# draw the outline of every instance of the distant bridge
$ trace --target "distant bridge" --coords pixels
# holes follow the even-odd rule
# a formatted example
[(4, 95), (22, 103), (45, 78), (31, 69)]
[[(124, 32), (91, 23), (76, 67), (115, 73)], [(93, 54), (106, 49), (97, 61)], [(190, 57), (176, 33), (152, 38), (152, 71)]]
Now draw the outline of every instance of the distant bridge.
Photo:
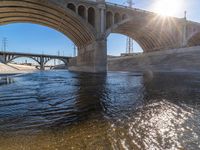
[(69, 59), (72, 57), (60, 56), (53, 55), (37, 54), (26, 53), (10, 52), (4, 52), (0, 51), (0, 62), (5, 63), (5, 64), (9, 63), (14, 60), (18, 58), (22, 58), (24, 57), (29, 58), (33, 60), (39, 64), (40, 68), (40, 70), (45, 70), (45, 64), (51, 60), (57, 59), (60, 60), (67, 66), (69, 62)]

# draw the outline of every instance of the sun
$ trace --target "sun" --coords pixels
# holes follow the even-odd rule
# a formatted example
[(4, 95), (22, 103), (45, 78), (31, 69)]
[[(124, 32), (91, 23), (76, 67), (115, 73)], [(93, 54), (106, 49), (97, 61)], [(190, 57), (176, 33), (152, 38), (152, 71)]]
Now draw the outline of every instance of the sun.
[(179, 12), (180, 12), (183, 2), (183, 0), (156, 0), (154, 5), (153, 6), (153, 10), (157, 13), (164, 16), (174, 16)]

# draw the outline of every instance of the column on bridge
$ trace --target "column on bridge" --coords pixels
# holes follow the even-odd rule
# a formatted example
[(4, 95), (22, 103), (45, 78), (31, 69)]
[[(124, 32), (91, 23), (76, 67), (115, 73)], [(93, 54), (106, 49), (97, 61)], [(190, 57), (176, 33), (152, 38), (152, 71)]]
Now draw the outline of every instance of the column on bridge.
[(98, 6), (98, 8), (100, 12), (100, 32), (102, 35), (105, 31), (105, 11), (106, 9), (105, 0), (97, 0)]

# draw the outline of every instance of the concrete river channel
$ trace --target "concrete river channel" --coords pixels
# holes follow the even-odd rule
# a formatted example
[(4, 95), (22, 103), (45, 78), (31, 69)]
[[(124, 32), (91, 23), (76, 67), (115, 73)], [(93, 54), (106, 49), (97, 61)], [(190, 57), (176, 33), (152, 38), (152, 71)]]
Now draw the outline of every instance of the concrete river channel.
[(65, 71), (46, 71), (14, 76), (0, 76), (0, 150), (85, 150), (196, 150), (200, 149), (200, 73), (174, 73), (170, 72), (156, 73), (151, 72), (143, 74), (141, 73), (109, 72), (106, 74), (92, 74), (76, 73)]

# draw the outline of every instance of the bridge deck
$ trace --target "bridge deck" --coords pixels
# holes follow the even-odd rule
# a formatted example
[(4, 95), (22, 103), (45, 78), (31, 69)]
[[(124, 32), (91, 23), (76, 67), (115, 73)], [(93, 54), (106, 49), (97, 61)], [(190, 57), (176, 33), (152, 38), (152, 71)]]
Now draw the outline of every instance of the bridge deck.
[(72, 57), (64, 56), (51, 55), (43, 54), (36, 54), (28, 53), (14, 52), (9, 52), (11, 51), (7, 52), (4, 52), (0, 51), (0, 55), (13, 55), (17, 56), (15, 55), (20, 56), (26, 56), (31, 57), (29, 56), (34, 57), (42, 57), (55, 58), (55, 59), (57, 58), (64, 59), (68, 59)]

